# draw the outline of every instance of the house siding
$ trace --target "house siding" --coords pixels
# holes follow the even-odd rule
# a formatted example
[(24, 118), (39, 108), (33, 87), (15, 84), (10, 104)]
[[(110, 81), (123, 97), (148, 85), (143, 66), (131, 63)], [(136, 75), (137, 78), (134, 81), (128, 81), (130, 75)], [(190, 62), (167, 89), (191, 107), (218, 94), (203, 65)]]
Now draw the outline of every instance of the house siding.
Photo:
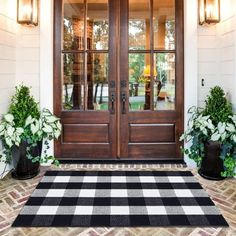
[[(198, 105), (203, 106), (207, 95), (211, 87), (218, 85), (222, 87), (225, 91), (229, 100), (231, 101), (236, 112), (236, 109), (236, 40), (236, 34), (235, 30), (236, 20), (236, 0), (225, 0), (221, 2), (221, 22), (214, 26), (199, 26), (198, 29)], [(204, 86), (202, 86), (202, 79), (204, 79)]]
[(15, 16), (11, 10), (12, 8), (16, 10), (16, 1), (12, 0), (6, 1), (0, 1), (0, 59), (0, 114), (6, 113), (8, 106), (10, 97), (13, 92), (15, 84), (16, 66), (16, 48), (17, 28)]
[(229, 99), (230, 99), (236, 112), (236, 92), (235, 94), (236, 88), (236, 33), (235, 29), (236, 21), (236, 0), (225, 0), (222, 6), (222, 19), (220, 25), (218, 26), (219, 48), (219, 70), (220, 84), (225, 90), (228, 94)]
[(23, 84), (31, 87), (31, 92), (37, 101), (39, 101), (39, 94), (40, 88), (39, 84), (40, 68), (39, 58), (40, 58), (39, 52), (40, 38), (39, 34), (40, 30), (40, 27), (35, 27), (19, 26), (16, 45), (17, 50), (16, 51), (16, 84), (18, 85), (23, 83)]
[[(16, 8), (16, 0), (4, 0), (0, 2), (0, 116), (6, 112), (8, 108), (11, 95), (13, 94), (15, 84), (16, 70), (16, 48), (17, 30), (17, 26), (15, 16), (15, 12), (11, 10)], [(0, 162), (0, 179), (11, 169), (11, 165), (6, 165), (2, 162)], [(2, 147), (0, 142), (0, 152)]]

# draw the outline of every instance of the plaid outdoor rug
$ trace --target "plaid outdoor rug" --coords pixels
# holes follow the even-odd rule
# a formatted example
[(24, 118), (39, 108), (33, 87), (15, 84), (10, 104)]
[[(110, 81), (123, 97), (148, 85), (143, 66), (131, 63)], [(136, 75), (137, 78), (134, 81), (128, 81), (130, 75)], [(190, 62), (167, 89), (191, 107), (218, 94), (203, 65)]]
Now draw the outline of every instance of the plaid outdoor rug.
[(98, 226), (115, 227), (168, 226), (229, 226), (207, 194), (189, 171), (47, 171), (45, 175), (25, 205), (13, 224), (14, 227), (83, 227)]

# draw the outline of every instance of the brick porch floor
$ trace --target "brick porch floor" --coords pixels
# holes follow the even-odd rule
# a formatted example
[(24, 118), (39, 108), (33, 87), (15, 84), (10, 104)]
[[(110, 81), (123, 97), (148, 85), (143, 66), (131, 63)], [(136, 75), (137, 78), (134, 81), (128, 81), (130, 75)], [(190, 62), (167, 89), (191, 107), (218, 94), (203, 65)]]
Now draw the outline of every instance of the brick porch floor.
[[(196, 173), (196, 170), (191, 170), (215, 203), (220, 209), (230, 226), (229, 228), (159, 228), (11, 228), (11, 225), (17, 215), (40, 180), (47, 169), (56, 169), (58, 168), (41, 167), (40, 175), (31, 180), (21, 181), (15, 180), (8, 176), (3, 180), (0, 181), (0, 235), (9, 235), (22, 236), (20, 235), (44, 236), (48, 235), (55, 236), (64, 236), (87, 235), (94, 236), (99, 235), (114, 236), (112, 235), (121, 236), (147, 236), (151, 235), (156, 236), (178, 236), (192, 235), (209, 236), (207, 235), (222, 236), (227, 235), (236, 236), (236, 179), (229, 179), (217, 182), (215, 181), (209, 181), (202, 178)], [(163, 165), (147, 165), (143, 164), (137, 165), (132, 164), (122, 165), (103, 164), (103, 165), (63, 164), (60, 169), (67, 170), (188, 170), (188, 168), (178, 165)]]

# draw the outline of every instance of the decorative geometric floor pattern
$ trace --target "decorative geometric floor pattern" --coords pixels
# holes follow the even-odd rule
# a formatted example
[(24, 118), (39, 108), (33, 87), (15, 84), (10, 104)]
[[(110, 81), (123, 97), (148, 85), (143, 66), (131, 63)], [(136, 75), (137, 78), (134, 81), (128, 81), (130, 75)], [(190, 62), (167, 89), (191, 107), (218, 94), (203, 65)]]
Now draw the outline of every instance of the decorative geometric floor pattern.
[(190, 171), (47, 171), (18, 216), (12, 226), (15, 227), (150, 227), (197, 226), (204, 227), (223, 226), (227, 227), (228, 225), (217, 208), (208, 196), (206, 192), (196, 180)]
[[(59, 169), (57, 168), (41, 168), (41, 172), (40, 175), (33, 179), (24, 181), (13, 180), (10, 176), (0, 181), (0, 235), (17, 235), (22, 236), (26, 235), (45, 236), (49, 235), (58, 236), (67, 235), (71, 236), (78, 235), (89, 235), (94, 236), (98, 235), (111, 236), (115, 235), (120, 236), (144, 236), (152, 235), (155, 236), (174, 236), (197, 235), (206, 236), (210, 235), (219, 236), (236, 236), (236, 179), (229, 179), (217, 182), (203, 179), (193, 169), (192, 172), (210, 196), (213, 201), (218, 207), (230, 226), (229, 228), (197, 228), (183, 228), (185, 227), (178, 228), (174, 227), (164, 228), (159, 227), (157, 228), (105, 228), (48, 228), (11, 228), (12, 223), (31, 194), (42, 177), (45, 171), (49, 169)], [(188, 170), (188, 168), (183, 167), (180, 165), (163, 164), (159, 165), (154, 164), (146, 165), (145, 164), (137, 165), (130, 164), (124, 165), (114, 165), (110, 164), (96, 165), (91, 164), (87, 165), (79, 164), (64, 164), (59, 170), (163, 170)]]

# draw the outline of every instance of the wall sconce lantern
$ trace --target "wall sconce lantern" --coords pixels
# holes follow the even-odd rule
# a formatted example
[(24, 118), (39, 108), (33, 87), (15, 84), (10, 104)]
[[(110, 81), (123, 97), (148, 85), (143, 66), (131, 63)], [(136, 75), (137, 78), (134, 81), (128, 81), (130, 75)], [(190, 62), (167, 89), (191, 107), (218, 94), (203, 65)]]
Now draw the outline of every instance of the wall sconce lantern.
[(37, 26), (38, 24), (38, 0), (17, 0), (17, 22), (20, 24)]
[(220, 22), (220, 0), (199, 0), (199, 23), (200, 25), (209, 24), (215, 24)]

